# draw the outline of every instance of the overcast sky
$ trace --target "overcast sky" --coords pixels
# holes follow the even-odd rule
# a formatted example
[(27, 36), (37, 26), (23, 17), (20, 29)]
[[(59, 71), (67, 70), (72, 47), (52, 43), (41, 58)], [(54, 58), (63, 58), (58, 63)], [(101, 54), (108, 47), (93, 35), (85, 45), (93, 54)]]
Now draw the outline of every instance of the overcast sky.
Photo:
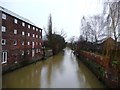
[(55, 30), (59, 32), (60, 32), (62, 28), (67, 35), (66, 41), (67, 40), (72, 36), (76, 36), (78, 37), (80, 33), (80, 22), (81, 18), (83, 15), (88, 16), (90, 15), (91, 16), (95, 14), (101, 13), (102, 11), (102, 0), (0, 0), (0, 6), (2, 6), (23, 17), (28, 19), (34, 23), (36, 25), (41, 28), (45, 27), (46, 28), (47, 28), (48, 22), (48, 17), (50, 13), (52, 14), (53, 28)]

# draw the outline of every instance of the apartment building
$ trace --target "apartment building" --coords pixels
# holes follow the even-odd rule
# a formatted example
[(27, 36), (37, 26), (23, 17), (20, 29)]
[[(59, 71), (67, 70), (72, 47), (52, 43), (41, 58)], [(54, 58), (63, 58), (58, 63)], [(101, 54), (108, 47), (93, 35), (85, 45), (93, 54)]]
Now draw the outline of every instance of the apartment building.
[(20, 16), (7, 9), (0, 6), (0, 42), (1, 40), (0, 44), (1, 62), (3, 69), (11, 67), (11, 66), (19, 63), (26, 62), (34, 61), (38, 60), (42, 58), (42, 29), (38, 27), (33, 23), (27, 19)]

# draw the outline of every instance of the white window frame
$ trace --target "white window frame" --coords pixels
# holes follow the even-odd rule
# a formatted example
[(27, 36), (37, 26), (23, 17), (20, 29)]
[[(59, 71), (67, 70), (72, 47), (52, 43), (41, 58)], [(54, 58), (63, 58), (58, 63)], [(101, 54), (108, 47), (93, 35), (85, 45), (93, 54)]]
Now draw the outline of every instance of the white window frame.
[(23, 22), (22, 21), (22, 26), (25, 27), (25, 23)]
[[(6, 39), (2, 39), (1, 40), (1, 45), (6, 45)], [(3, 41), (4, 40), (4, 43), (2, 43)]]
[(33, 30), (35, 30), (35, 27), (33, 27)]
[(30, 50), (27, 51), (29, 56), (30, 53)]
[(38, 37), (41, 38), (41, 35)]
[(6, 20), (6, 14), (3, 13), (2, 15), (2, 19)]
[(17, 45), (17, 41), (15, 41), (14, 40), (13, 45)]
[(36, 45), (38, 45), (38, 42), (36, 42)]
[(30, 25), (28, 25), (29, 30), (30, 29)]
[(38, 49), (36, 49), (36, 53), (38, 53)]
[(40, 53), (40, 48), (39, 51)]
[(22, 51), (22, 57), (24, 55), (24, 51)]
[(17, 19), (16, 19), (14, 19), (14, 23), (16, 23), (17, 25), (18, 21)]
[(28, 37), (30, 37), (30, 33), (28, 33)]
[(30, 45), (30, 42), (28, 40), (28, 45)]
[(17, 30), (15, 28), (14, 30), (14, 34), (17, 34)]
[(6, 32), (6, 27), (4, 26), (1, 27), (2, 32)]
[(38, 44), (41, 45), (41, 43)]
[(6, 52), (2, 52), (2, 63), (1, 61), (2, 64), (7, 63), (7, 54), (9, 54), (5, 51)]
[(22, 35), (25, 35), (25, 33), (26, 32), (22, 31)]
[(34, 48), (35, 44), (35, 42), (32, 42), (32, 48)]
[(36, 35), (36, 38), (38, 38), (38, 35)]
[(24, 45), (24, 41), (23, 40), (22, 45)]
[(36, 31), (38, 31), (38, 28), (36, 28)]
[(35, 55), (35, 50), (32, 50), (32, 57), (36, 56)]
[(33, 37), (35, 37), (35, 34), (33, 34)]

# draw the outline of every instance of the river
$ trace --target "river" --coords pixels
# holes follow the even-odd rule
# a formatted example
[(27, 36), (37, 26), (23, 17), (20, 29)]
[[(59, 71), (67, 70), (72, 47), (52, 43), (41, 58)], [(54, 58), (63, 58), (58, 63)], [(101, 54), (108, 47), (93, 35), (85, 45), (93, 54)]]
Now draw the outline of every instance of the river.
[(65, 51), (60, 53), (45, 60), (41, 61), (38, 62), (27, 66), (16, 70), (11, 72), (4, 75), (3, 74), (2, 80), (2, 84), (3, 88), (103, 88), (105, 87), (96, 77), (81, 61), (76, 58), (76, 57), (69, 48), (67, 48), (64, 50)]

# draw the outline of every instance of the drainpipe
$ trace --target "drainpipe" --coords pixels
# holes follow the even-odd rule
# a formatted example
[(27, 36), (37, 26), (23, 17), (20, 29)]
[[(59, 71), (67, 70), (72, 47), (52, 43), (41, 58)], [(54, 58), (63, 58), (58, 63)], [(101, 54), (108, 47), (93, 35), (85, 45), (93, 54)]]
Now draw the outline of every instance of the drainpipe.
[(1, 29), (2, 25), (2, 17), (1, 19), (2, 15), (2, 11), (0, 11), (0, 89), (2, 90), (2, 44), (1, 46), (2, 33)]

